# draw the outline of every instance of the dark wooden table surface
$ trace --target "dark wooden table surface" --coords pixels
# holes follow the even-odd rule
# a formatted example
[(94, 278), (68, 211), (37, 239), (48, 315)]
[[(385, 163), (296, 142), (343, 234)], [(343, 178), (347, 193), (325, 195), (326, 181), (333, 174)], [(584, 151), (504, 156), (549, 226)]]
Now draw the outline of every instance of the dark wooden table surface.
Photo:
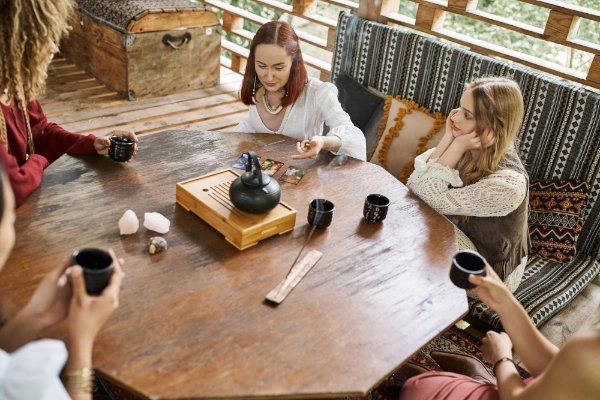
[[(152, 399), (311, 397), (366, 393), (424, 345), (467, 312), (466, 293), (454, 287), (448, 278), (449, 262), (456, 249), (453, 226), (412, 194), (402, 184), (377, 165), (323, 153), (315, 160), (292, 161), (294, 140), (279, 135), (170, 131), (141, 137), (139, 154), (131, 164), (115, 163), (105, 156), (63, 157), (46, 170), (42, 185), (18, 211), (16, 247), (0, 276), (0, 312), (10, 318), (23, 306), (45, 273), (79, 247), (113, 248), (126, 261), (120, 306), (100, 332), (94, 350), (94, 364), (100, 374), (141, 395)], [(202, 220), (175, 203), (175, 183), (230, 167), (242, 152), (254, 149), (260, 156), (286, 162), (274, 177), (278, 178), (290, 164), (309, 169), (298, 186), (282, 182), (283, 200), (298, 211), (295, 230), (263, 241), (251, 248), (240, 252)], [(311, 198), (327, 198), (337, 205), (331, 227), (316, 231), (305, 250), (316, 249), (325, 254), (282, 304), (275, 308), (263, 299), (284, 277), (308, 233), (307, 204)], [(157, 234), (142, 227), (143, 212), (162, 212), (171, 222), (171, 231), (164, 235), (170, 246), (166, 252), (149, 257), (146, 240)], [(386, 194), (392, 201), (387, 219), (379, 225), (362, 219), (363, 198), (370, 193)], [(140, 231), (132, 236), (119, 236), (118, 220), (127, 209), (133, 209), (140, 219)], [(49, 337), (64, 338), (65, 323), (48, 332)]]

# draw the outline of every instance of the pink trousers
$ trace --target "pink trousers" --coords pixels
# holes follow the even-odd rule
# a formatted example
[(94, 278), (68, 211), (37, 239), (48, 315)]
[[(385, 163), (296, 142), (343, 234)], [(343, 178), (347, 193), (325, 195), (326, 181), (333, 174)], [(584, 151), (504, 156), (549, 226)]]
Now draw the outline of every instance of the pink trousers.
[[(493, 384), (484, 384), (464, 375), (448, 372), (442, 372), (431, 371), (410, 378), (404, 385), (399, 396), (399, 400), (500, 400), (498, 392), (497, 386)], [(528, 378), (523, 382), (528, 383), (533, 378)]]

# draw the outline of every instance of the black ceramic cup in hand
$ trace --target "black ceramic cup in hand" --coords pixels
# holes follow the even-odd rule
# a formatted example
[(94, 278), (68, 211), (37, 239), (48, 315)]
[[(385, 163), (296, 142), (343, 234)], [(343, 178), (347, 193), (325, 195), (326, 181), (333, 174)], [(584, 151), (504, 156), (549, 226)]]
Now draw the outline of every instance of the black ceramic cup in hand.
[(113, 160), (119, 162), (125, 162), (130, 160), (132, 156), (134, 151), (135, 143), (133, 139), (127, 137), (119, 136), (110, 136), (110, 146), (108, 156)]
[(470, 274), (477, 275), (486, 276), (486, 268), (487, 262), (484, 257), (475, 251), (465, 250), (461, 250), (453, 256), (450, 272), (450, 278), (454, 285), (463, 289), (472, 289), (477, 286), (467, 281)]
[(308, 219), (308, 223), (312, 226), (316, 226), (316, 228), (322, 229), (326, 228), (331, 224), (335, 207), (333, 203), (325, 199), (314, 199), (309, 202)]
[(87, 294), (96, 295), (100, 294), (109, 283), (114, 270), (114, 263), (111, 255), (107, 252), (99, 249), (91, 248), (84, 248), (74, 252), (72, 256), (72, 264), (81, 266), (83, 271)]
[(375, 222), (381, 222), (386, 218), (388, 210), (390, 204), (390, 200), (385, 196), (378, 194), (371, 194), (366, 196), (363, 210), (363, 215), (368, 221)]

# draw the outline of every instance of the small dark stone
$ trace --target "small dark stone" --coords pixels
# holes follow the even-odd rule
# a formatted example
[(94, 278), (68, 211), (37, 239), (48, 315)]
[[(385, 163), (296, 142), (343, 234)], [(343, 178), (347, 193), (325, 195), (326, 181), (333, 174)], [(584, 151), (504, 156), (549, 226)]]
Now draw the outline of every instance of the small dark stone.
[(161, 252), (167, 249), (168, 247), (167, 242), (164, 238), (160, 237), (152, 237), (149, 242), (148, 249), (150, 255), (156, 254)]

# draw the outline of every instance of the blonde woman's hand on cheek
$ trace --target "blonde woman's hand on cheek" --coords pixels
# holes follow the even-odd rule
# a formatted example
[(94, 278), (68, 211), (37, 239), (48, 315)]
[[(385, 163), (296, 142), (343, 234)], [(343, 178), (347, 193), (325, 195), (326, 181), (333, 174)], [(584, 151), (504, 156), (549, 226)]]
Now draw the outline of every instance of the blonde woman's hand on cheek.
[(50, 327), (64, 320), (68, 316), (70, 302), (72, 295), (72, 290), (67, 278), (68, 268), (71, 264), (69, 259), (59, 265), (45, 276), (28, 303), (23, 312), (35, 318), (40, 324), (40, 328), (43, 329)]
[(98, 154), (103, 155), (108, 155), (109, 149), (111, 144), (110, 139), (111, 136), (118, 136), (130, 138), (134, 141), (134, 147), (133, 156), (137, 155), (138, 147), (138, 139), (134, 132), (130, 131), (120, 130), (115, 130), (111, 132), (107, 136), (95, 138), (94, 146)]
[(446, 120), (445, 138), (449, 139), (448, 140), (452, 141), (456, 138), (453, 128), (453, 124), (454, 126), (452, 119), (453, 116), (461, 110), (459, 109), (453, 109), (448, 116)]
[(482, 148), (487, 148), (492, 146), (495, 142), (495, 136), (494, 132), (490, 130), (486, 130), (481, 134), (479, 136), (479, 140), (480, 138)]
[(316, 158), (321, 150), (323, 149), (324, 143), (324, 138), (321, 136), (314, 136), (309, 140), (304, 140), (300, 142), (297, 142), (296, 147), (297, 155), (291, 156), (292, 159), (297, 159)]
[(506, 333), (499, 333), (492, 331), (488, 331), (486, 335), (482, 340), (482, 347), (481, 347), (483, 358), (485, 361), (493, 365), (497, 361), (503, 357), (512, 358), (512, 341)]
[(471, 150), (481, 150), (482, 146), (481, 141), (479, 137), (475, 132), (470, 132), (472, 133), (462, 135), (455, 138), (452, 144), (453, 147), (455, 147), (464, 153)]
[(69, 336), (79, 341), (91, 346), (97, 334), (103, 325), (117, 307), (119, 303), (119, 295), (122, 281), (124, 274), (121, 267), (123, 260), (117, 259), (113, 251), (109, 250), (114, 262), (114, 269), (113, 274), (107, 287), (97, 296), (91, 296), (87, 293), (82, 269), (78, 266), (73, 266), (70, 271), (71, 282), (73, 287), (73, 293), (69, 313)]

